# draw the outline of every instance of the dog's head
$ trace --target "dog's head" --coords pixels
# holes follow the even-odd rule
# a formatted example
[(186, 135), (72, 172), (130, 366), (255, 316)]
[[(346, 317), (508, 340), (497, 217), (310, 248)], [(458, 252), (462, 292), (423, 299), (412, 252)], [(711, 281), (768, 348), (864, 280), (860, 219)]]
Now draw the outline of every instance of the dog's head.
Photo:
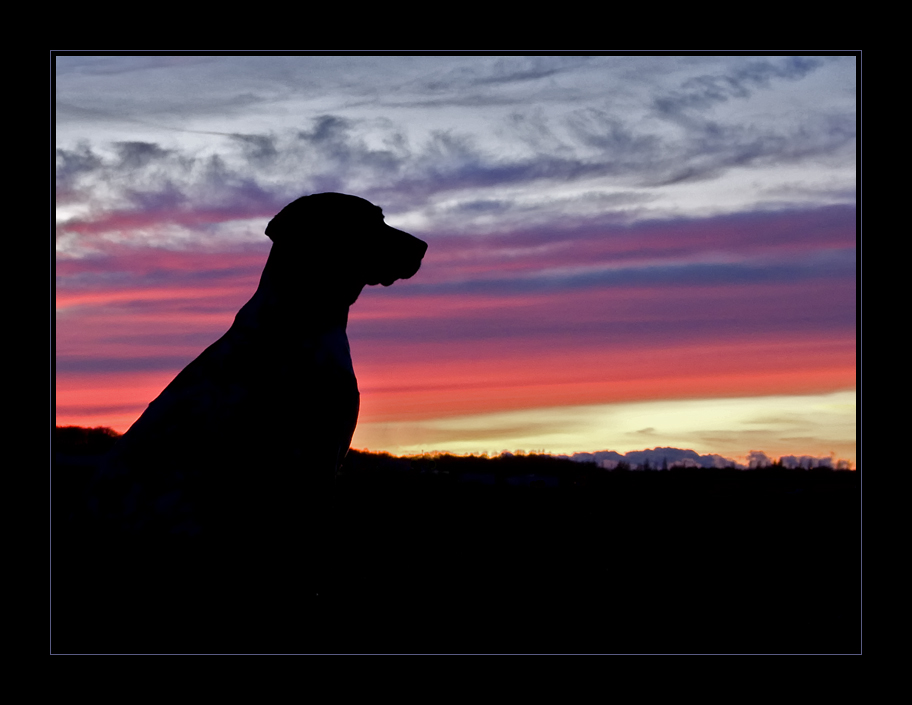
[(308, 260), (312, 265), (311, 270), (318, 276), (350, 279), (352, 284), (373, 285), (389, 286), (396, 280), (409, 278), (417, 272), (427, 248), (426, 242), (386, 224), (381, 208), (362, 198), (338, 193), (320, 193), (297, 199), (281, 210), (270, 222), (265, 231), (275, 245), (300, 263)]

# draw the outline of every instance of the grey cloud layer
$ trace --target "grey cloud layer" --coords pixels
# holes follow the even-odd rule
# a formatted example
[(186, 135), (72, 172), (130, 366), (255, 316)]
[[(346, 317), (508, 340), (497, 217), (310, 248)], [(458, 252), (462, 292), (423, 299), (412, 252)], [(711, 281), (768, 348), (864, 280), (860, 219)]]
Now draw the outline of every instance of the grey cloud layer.
[(768, 88), (775, 79), (794, 81), (801, 79), (822, 65), (823, 61), (820, 57), (784, 57), (780, 60), (749, 60), (733, 67), (728, 71), (701, 75), (686, 79), (679, 88), (655, 99), (654, 106), (659, 112), (668, 115), (674, 115), (693, 110), (705, 110), (716, 104), (739, 98), (749, 98), (756, 90)]
[[(321, 116), (293, 134), (238, 134), (225, 138), (216, 154), (196, 154), (147, 142), (124, 142), (101, 146), (85, 144), (57, 149), (57, 191), (59, 204), (85, 202), (99, 209), (170, 213), (179, 208), (230, 207), (239, 218), (265, 215), (302, 193), (332, 190), (355, 192), (382, 202), (388, 211), (408, 210), (449, 192), (464, 192), (510, 186), (534, 187), (546, 193), (550, 186), (565, 187), (571, 183), (612, 176), (620, 188), (652, 186), (711, 178), (735, 166), (795, 163), (805, 159), (851, 158), (845, 151), (854, 145), (854, 122), (850, 118), (830, 119), (775, 134), (736, 128), (716, 130), (671, 143), (656, 135), (637, 135), (607, 114), (590, 109), (567, 118), (579, 138), (576, 144), (524, 157), (506, 158), (486, 153), (470, 136), (453, 132), (435, 133), (421, 146), (411, 146), (404, 134), (394, 128), (371, 135), (383, 144), (370, 144), (355, 122), (336, 116)], [(526, 207), (508, 198), (487, 204), (503, 212)]]
[[(231, 66), (225, 58), (135, 57), (132, 62), (64, 62), (61, 87), (62, 122), (67, 125), (67, 106), (140, 121), (168, 111), (182, 95), (186, 103), (172, 115), (198, 142), (164, 139), (105, 142), (96, 136), (79, 144), (63, 139), (58, 156), (58, 188), (61, 200), (84, 199), (106, 208), (205, 207), (215, 200), (244, 204), (252, 216), (306, 191), (345, 190), (390, 201), (388, 208), (406, 210), (448, 193), (535, 184), (544, 192), (550, 187), (608, 178), (613, 186), (642, 188), (713, 178), (735, 167), (760, 167), (825, 159), (844, 166), (854, 163), (855, 112), (806, 99), (781, 120), (705, 111), (708, 106), (743, 104), (787, 84), (805, 82), (829, 63), (812, 57), (711, 60), (678, 64), (628, 57), (504, 57), (470, 61), (447, 57), (390, 57), (374, 60), (375, 70), (361, 57), (241, 57), (237, 78), (211, 87), (201, 78), (224, 77)], [(210, 104), (245, 106), (256, 116), (270, 106), (294, 118), (270, 121), (260, 116), (248, 122), (260, 129), (202, 128), (194, 114), (210, 115)], [(104, 70), (108, 78), (120, 66), (137, 85), (122, 94), (100, 93), (93, 104), (72, 89)], [(497, 101), (513, 101), (509, 110), (479, 108), (477, 121), (448, 118), (443, 106), (458, 95), (482, 102), (493, 90)], [(334, 94), (364, 98), (357, 107), (315, 112), (314, 100), (331, 87)], [(641, 71), (644, 81), (622, 83), (620, 76)], [(406, 106), (419, 96), (427, 107), (416, 112)], [(141, 91), (144, 79), (156, 90)], [(661, 65), (676, 69), (663, 77)], [(233, 126), (231, 111), (222, 122)], [(627, 97), (616, 103), (615, 91)], [(174, 82), (160, 80), (164, 71)], [(560, 103), (556, 96), (574, 96)]]

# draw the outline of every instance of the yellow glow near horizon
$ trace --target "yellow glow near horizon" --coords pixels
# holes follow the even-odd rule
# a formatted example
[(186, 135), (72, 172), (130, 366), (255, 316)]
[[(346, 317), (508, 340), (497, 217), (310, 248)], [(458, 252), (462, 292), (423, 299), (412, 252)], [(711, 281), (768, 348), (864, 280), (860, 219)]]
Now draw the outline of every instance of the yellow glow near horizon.
[(611, 449), (621, 453), (657, 447), (692, 449), (700, 454), (718, 454), (744, 463), (749, 451), (762, 451), (774, 459), (787, 455), (827, 456), (856, 463), (856, 394), (854, 390), (815, 395), (678, 400), (544, 408), (413, 421), (360, 423), (351, 446), (401, 455), (435, 451), (462, 454), (522, 450), (564, 454)]

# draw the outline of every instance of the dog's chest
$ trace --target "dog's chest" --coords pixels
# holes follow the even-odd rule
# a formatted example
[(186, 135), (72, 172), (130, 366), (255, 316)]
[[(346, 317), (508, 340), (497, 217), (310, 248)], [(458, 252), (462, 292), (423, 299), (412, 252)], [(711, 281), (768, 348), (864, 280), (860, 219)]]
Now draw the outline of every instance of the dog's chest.
[(335, 328), (321, 334), (313, 341), (313, 350), (314, 362), (317, 366), (349, 374), (354, 378), (354, 372), (349, 343), (345, 330), (341, 328)]
[(286, 345), (279, 353), (275, 349), (263, 359), (262, 368), (264, 377), (257, 380), (258, 391), (253, 391), (253, 395), (269, 397), (268, 405), (275, 409), (283, 408), (294, 417), (328, 414), (334, 417), (357, 412), (359, 393), (348, 340), (343, 327), (317, 332), (312, 331), (286, 340)]

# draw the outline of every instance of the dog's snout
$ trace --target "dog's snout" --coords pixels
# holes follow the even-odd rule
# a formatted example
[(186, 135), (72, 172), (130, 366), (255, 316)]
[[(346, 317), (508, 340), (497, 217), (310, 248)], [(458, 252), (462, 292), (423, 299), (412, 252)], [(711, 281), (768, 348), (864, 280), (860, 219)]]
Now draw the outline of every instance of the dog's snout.
[(388, 264), (386, 270), (387, 274), (378, 277), (379, 283), (388, 287), (398, 280), (412, 278), (419, 270), (428, 247), (427, 243), (413, 236), (403, 233), (407, 238), (406, 242), (401, 244), (398, 250), (399, 255), (391, 260), (387, 260)]

